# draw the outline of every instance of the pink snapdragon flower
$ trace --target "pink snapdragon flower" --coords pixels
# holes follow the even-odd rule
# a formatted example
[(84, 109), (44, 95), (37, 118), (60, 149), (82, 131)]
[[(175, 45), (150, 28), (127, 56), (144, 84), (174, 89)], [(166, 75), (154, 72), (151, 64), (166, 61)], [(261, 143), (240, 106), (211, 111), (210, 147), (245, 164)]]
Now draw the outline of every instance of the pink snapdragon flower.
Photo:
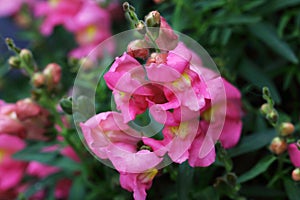
[(15, 136), (4, 134), (0, 134), (0, 175), (1, 173), (0, 180), (0, 193), (8, 191), (11, 189), (13, 189), (19, 185), (23, 177), (27, 164), (27, 163), (21, 161), (15, 160), (12, 157), (13, 154), (25, 148), (25, 142), (21, 139)]
[(158, 171), (157, 169), (153, 168), (154, 169), (150, 169), (145, 172), (141, 173), (120, 173), (120, 183), (122, 187), (123, 188), (131, 192), (133, 192), (133, 196), (135, 200), (145, 200), (146, 198), (146, 190), (147, 190), (151, 187), (153, 179), (157, 175)]
[[(191, 69), (189, 63), (192, 55), (181, 42), (176, 48), (168, 53), (153, 53), (148, 60), (144, 70), (140, 63), (134, 58), (126, 53), (116, 59), (109, 71), (103, 76), (108, 86), (113, 92), (117, 106), (124, 116), (125, 122), (135, 119), (136, 115), (143, 113), (146, 109), (150, 107), (150, 111), (153, 116), (159, 123), (171, 125), (177, 125), (183, 120), (188, 120), (187, 117), (198, 116), (201, 109), (206, 103), (205, 99), (209, 99), (209, 95), (206, 90), (206, 85), (200, 76)], [(175, 110), (173, 113), (168, 110)], [(169, 117), (161, 117), (165, 115)]]
[[(80, 125), (87, 145), (98, 158), (110, 161), (115, 168), (120, 172), (120, 182), (122, 187), (134, 193), (134, 199), (146, 199), (146, 190), (150, 188), (157, 169), (165, 164), (164, 157), (177, 163), (181, 163), (187, 160), (192, 167), (199, 166), (203, 167), (211, 165), (215, 160), (215, 143), (219, 140), (225, 148), (230, 148), (237, 144), (240, 137), (242, 124), (241, 96), (239, 90), (225, 80), (216, 72), (204, 66), (201, 59), (181, 42), (178, 42), (178, 37), (163, 18), (159, 18), (159, 13), (155, 11), (146, 16), (146, 23), (158, 25), (160, 20), (160, 29), (157, 36), (155, 30), (151, 30), (157, 45), (161, 51), (150, 54), (149, 46), (151, 46), (150, 38), (146, 37), (142, 40), (135, 40), (128, 45), (127, 51), (121, 56), (116, 58), (110, 69), (104, 76), (107, 85), (112, 91), (117, 108), (121, 113), (112, 112), (100, 113)], [(144, 113), (147, 109), (155, 121), (162, 126), (162, 139), (158, 139), (150, 133), (140, 133), (130, 127), (127, 123), (134, 121), (137, 115)], [(149, 177), (147, 172), (151, 172)]]
[(142, 134), (136, 131), (123, 122), (124, 120), (121, 114), (116, 112), (104, 112), (106, 113), (101, 113), (91, 118), (86, 122), (80, 124), (84, 137), (89, 147), (95, 155), (102, 159), (109, 159), (112, 163), (115, 168), (120, 172), (136, 173), (140, 173), (145, 171), (158, 165), (162, 160), (162, 158), (158, 157), (155, 153), (145, 149), (139, 149), (138, 145), (142, 138)]
[(290, 159), (292, 163), (295, 167), (300, 168), (300, 151), (297, 146), (296, 143), (291, 143), (293, 144), (289, 144), (288, 149), (288, 154), (289, 152)]

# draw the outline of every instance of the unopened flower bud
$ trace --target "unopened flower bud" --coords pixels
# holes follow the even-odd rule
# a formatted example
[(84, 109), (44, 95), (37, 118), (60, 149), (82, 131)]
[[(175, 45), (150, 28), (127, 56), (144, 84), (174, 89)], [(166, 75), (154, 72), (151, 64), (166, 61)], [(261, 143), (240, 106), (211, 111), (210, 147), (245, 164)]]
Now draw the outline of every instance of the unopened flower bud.
[(160, 25), (160, 13), (157, 11), (151, 11), (146, 17), (145, 15), (145, 20), (147, 27), (159, 27)]
[(60, 82), (61, 76), (61, 68), (58, 64), (54, 63), (49, 63), (43, 71), (43, 73), (46, 79), (46, 84), (49, 90), (51, 90)]
[(288, 136), (292, 134), (294, 132), (295, 128), (293, 124), (289, 122), (285, 122), (281, 124), (280, 129), (280, 135), (284, 136)]
[(165, 63), (166, 63), (168, 54), (166, 53), (152, 53), (148, 60), (147, 59), (147, 63), (145, 64), (150, 65), (152, 63), (160, 64)]
[(155, 0), (153, 1), (157, 4), (159, 4), (165, 1), (163, 0)]
[(124, 2), (123, 5), (123, 10), (126, 11), (124, 12), (129, 11), (130, 6), (128, 2)]
[(20, 59), (16, 56), (11, 56), (8, 61), (9, 65), (13, 68), (20, 68), (20, 63), (21, 63)]
[(292, 175), (292, 179), (295, 181), (300, 181), (300, 168), (297, 168), (293, 170)]
[(271, 94), (269, 88), (267, 87), (263, 87), (262, 91), (263, 95), (269, 98), (271, 98)]
[(288, 146), (286, 142), (282, 139), (279, 137), (275, 137), (272, 141), (270, 146), (269, 147), (270, 151), (277, 155), (281, 154), (286, 151)]
[(85, 71), (90, 70), (96, 67), (97, 65), (95, 61), (90, 58), (86, 57), (88, 58), (83, 58), (79, 60), (79, 61), (81, 68), (85, 70)]
[(266, 117), (270, 122), (275, 124), (276, 123), (277, 123), (278, 118), (278, 114), (276, 110), (272, 110), (272, 111), (268, 113)]
[(35, 73), (32, 78), (32, 83), (34, 86), (34, 87), (38, 88), (42, 87), (45, 83), (45, 77), (42, 73), (38, 72), (39, 73)]
[(64, 98), (60, 100), (60, 105), (64, 112), (68, 114), (72, 114), (73, 113), (72, 108), (73, 103), (72, 101), (72, 97), (67, 97), (69, 98)]
[(18, 119), (23, 120), (34, 117), (37, 117), (41, 112), (41, 107), (32, 100), (29, 98), (25, 98), (27, 99), (20, 100), (16, 103), (17, 109), (16, 107), (16, 111), (18, 118)]
[(260, 110), (263, 115), (266, 115), (272, 110), (269, 104), (268, 103), (264, 103), (261, 107)]
[(149, 54), (149, 50), (148, 43), (146, 41), (142, 40), (135, 40), (131, 42), (128, 45), (127, 49), (127, 53), (133, 57), (136, 58), (146, 59), (147, 58)]
[(146, 26), (144, 22), (140, 20), (135, 26), (139, 33), (142, 34), (146, 34)]
[(26, 49), (23, 49), (21, 50), (19, 55), (22, 61), (28, 66), (33, 66), (33, 56), (30, 50)]

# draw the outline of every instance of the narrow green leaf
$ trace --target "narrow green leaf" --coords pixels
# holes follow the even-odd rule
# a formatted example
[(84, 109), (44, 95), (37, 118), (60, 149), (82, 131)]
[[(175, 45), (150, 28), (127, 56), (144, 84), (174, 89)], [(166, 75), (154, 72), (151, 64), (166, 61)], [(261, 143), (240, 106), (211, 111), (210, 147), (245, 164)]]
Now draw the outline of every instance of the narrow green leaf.
[(42, 190), (47, 187), (52, 187), (52, 188), (56, 186), (57, 181), (63, 178), (64, 176), (64, 174), (60, 172), (58, 172), (50, 175), (44, 178), (39, 180), (38, 182), (27, 189), (24, 193), (24, 195), (26, 198), (27, 199), (38, 192), (38, 191)]
[(186, 162), (180, 165), (179, 166), (178, 178), (177, 183), (178, 199), (188, 199), (191, 186), (192, 186), (193, 177), (194, 173), (194, 168), (190, 167), (188, 163)]
[(253, 1), (250, 1), (244, 4), (243, 5), (242, 10), (246, 11), (249, 10), (250, 10), (259, 6), (265, 3), (267, 1), (265, 0), (257, 0)]
[(284, 199), (286, 195), (284, 191), (278, 189), (273, 188), (269, 188), (264, 185), (259, 185), (255, 184), (257, 185), (244, 185), (242, 186), (240, 191), (241, 195), (247, 196), (250, 199)]
[(284, 181), (284, 185), (286, 193), (289, 199), (290, 200), (299, 200), (300, 196), (300, 189), (299, 184), (298, 186), (295, 182), (288, 178), (285, 178)]
[(74, 179), (69, 193), (69, 199), (76, 200), (86, 199), (85, 198), (86, 192), (86, 188), (84, 187), (83, 180), (81, 176), (77, 177), (79, 178)]
[(271, 0), (273, 1), (268, 1), (268, 2), (264, 8), (265, 11), (268, 12), (273, 12), (278, 10), (283, 9), (290, 7), (295, 6), (299, 4), (300, 4), (300, 0)]
[(261, 19), (261, 17), (253, 16), (242, 15), (228, 16), (224, 17), (222, 14), (222, 16), (216, 17), (212, 23), (216, 25), (236, 25), (247, 24), (258, 23)]
[(277, 36), (275, 28), (270, 25), (271, 24), (263, 23), (257, 23), (249, 25), (249, 31), (255, 36), (271, 48), (273, 51), (279, 55), (295, 64), (299, 63), (298, 62), (298, 59), (292, 50), (288, 45), (287, 43), (283, 41)]
[(269, 130), (266, 130), (252, 134), (248, 136), (244, 136), (236, 147), (229, 150), (228, 151), (229, 155), (232, 157), (238, 156), (247, 153), (252, 152), (261, 148), (265, 146), (270, 143), (271, 139), (275, 137), (276, 133), (277, 132), (273, 129)]
[(199, 192), (194, 193), (193, 195), (193, 199), (210, 200), (219, 200), (220, 198), (217, 191), (216, 191), (214, 187), (208, 187), (204, 189)]
[(227, 2), (223, 0), (212, 1), (210, 0), (204, 0), (202, 1), (198, 1), (194, 4), (195, 8), (199, 8), (198, 7), (202, 10), (200, 11), (205, 11), (214, 9), (224, 6)]
[(49, 152), (39, 153), (29, 153), (21, 151), (16, 153), (13, 156), (13, 158), (20, 160), (27, 161), (37, 161), (43, 163), (50, 163), (54, 160), (57, 155), (58, 154), (52, 153), (54, 152), (48, 153)]
[(82, 166), (78, 163), (77, 163), (71, 159), (67, 157), (60, 157), (62, 158), (58, 158), (53, 161), (54, 162), (49, 163), (50, 165), (60, 167), (58, 168), (63, 169), (67, 171), (80, 171), (80, 166)]
[(222, 32), (221, 40), (221, 44), (224, 46), (228, 43), (228, 39), (229, 40), (232, 33), (232, 30), (229, 28), (225, 28)]
[(276, 103), (280, 103), (281, 99), (280, 98), (279, 92), (278, 92), (276, 87), (273, 82), (268, 76), (268, 75), (263, 72), (262, 70), (249, 60), (245, 59), (244, 59), (241, 64), (239, 70), (240, 70), (239, 73), (243, 78), (247, 80), (254, 85), (255, 85), (261, 88), (265, 86), (266, 86), (270, 89), (272, 97)]
[(254, 178), (267, 170), (272, 163), (276, 160), (276, 157), (275, 157), (271, 155), (266, 157), (265, 157), (261, 160), (252, 168), (244, 174), (242, 175), (238, 178), (238, 182), (241, 183), (245, 182)]

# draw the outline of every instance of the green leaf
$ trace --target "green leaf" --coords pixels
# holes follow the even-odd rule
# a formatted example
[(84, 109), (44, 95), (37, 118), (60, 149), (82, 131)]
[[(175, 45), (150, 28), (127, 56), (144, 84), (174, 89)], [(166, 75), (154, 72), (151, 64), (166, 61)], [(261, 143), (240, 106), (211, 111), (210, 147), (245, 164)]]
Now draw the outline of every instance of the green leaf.
[(86, 188), (84, 187), (83, 180), (81, 176), (77, 177), (79, 178), (74, 179), (69, 193), (69, 199), (78, 200), (85, 199), (86, 192)]
[(254, 178), (267, 170), (272, 163), (276, 160), (276, 157), (275, 157), (271, 155), (266, 157), (265, 157), (261, 160), (252, 168), (244, 174), (242, 175), (238, 178), (238, 182), (241, 183), (245, 182)]
[(56, 185), (57, 181), (63, 178), (64, 176), (64, 174), (60, 172), (58, 172), (50, 175), (44, 178), (39, 180), (38, 182), (27, 189), (24, 193), (24, 195), (26, 198), (27, 199), (38, 192), (38, 191), (42, 190), (47, 187), (52, 188), (54, 188)]
[(273, 12), (278, 10), (283, 9), (290, 7), (295, 6), (298, 4), (300, 4), (300, 0), (271, 0), (273, 1), (268, 1), (268, 2), (265, 7), (264, 5), (264, 10), (267, 12)]
[(286, 195), (285, 196), (285, 192), (282, 191), (277, 188), (269, 188), (264, 185), (243, 185), (240, 191), (241, 195), (247, 196), (250, 199), (284, 199)]
[(285, 178), (284, 180), (284, 184), (285, 190), (289, 200), (299, 200), (300, 196), (300, 189), (299, 184), (298, 186), (295, 182), (288, 178)]
[(265, 3), (266, 0), (257, 0), (253, 1), (250, 1), (244, 4), (243, 5), (242, 9), (245, 11), (250, 10), (259, 6)]
[(198, 8), (198, 6), (201, 11), (206, 11), (218, 8), (224, 6), (227, 2), (223, 0), (212, 1), (210, 0), (204, 0), (202, 1), (197, 1), (194, 5), (195, 8)]
[(57, 155), (57, 153), (51, 152), (52, 153), (46, 152), (42, 153), (38, 152), (33, 153), (29, 153), (25, 151), (21, 151), (16, 153), (13, 155), (13, 158), (20, 160), (27, 161), (37, 161), (43, 163), (50, 163), (54, 160)]
[(67, 157), (59, 157), (61, 158), (56, 158), (55, 160), (50, 163), (46, 163), (50, 165), (60, 167), (58, 168), (63, 169), (67, 171), (80, 171), (80, 166), (82, 166), (78, 163)]
[(246, 136), (244, 136), (236, 147), (229, 150), (228, 151), (229, 155), (232, 157), (241, 155), (247, 153), (252, 152), (261, 148), (265, 146), (270, 143), (271, 139), (275, 137), (276, 133), (277, 132), (273, 129), (269, 130), (265, 130), (260, 132), (254, 133), (250, 135)]
[(241, 64), (239, 70), (240, 75), (251, 83), (261, 88), (265, 86), (266, 86), (270, 89), (272, 97), (276, 103), (280, 103), (281, 99), (280, 98), (279, 92), (278, 92), (276, 87), (271, 79), (258, 67), (252, 62), (250, 60), (246, 59), (244, 59)]
[(186, 162), (180, 165), (179, 166), (178, 178), (177, 183), (178, 199), (188, 199), (190, 190), (192, 185), (194, 173), (194, 168), (190, 167), (188, 163)]
[(217, 200), (221, 198), (219, 197), (218, 193), (214, 187), (208, 187), (204, 189), (199, 192), (194, 193), (193, 198), (193, 199), (210, 200)]
[(295, 64), (299, 63), (298, 62), (298, 59), (292, 50), (287, 43), (281, 40), (280, 39), (277, 35), (276, 31), (272, 25), (265, 23), (256, 23), (254, 24), (249, 25), (249, 31), (255, 36), (267, 45), (276, 53), (279, 55)]
[(253, 16), (242, 15), (228, 16), (224, 17), (223, 15), (219, 17), (216, 17), (212, 23), (212, 24), (217, 25), (236, 25), (247, 24), (258, 23), (261, 19), (261, 17)]

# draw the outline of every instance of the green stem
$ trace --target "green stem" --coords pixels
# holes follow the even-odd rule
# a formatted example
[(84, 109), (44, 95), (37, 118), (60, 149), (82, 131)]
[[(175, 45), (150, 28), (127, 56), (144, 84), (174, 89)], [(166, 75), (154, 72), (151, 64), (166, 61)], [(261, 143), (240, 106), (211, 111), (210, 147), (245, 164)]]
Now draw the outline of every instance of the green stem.
[(278, 158), (278, 165), (275, 176), (273, 176), (273, 177), (269, 182), (267, 186), (268, 188), (269, 186), (269, 188), (273, 186), (282, 175), (283, 166), (284, 164), (284, 160), (285, 156), (283, 155), (279, 155)]
[(149, 38), (151, 42), (155, 48), (155, 50), (158, 54), (159, 53), (161, 52), (158, 46), (152, 36), (151, 33), (149, 33), (148, 29), (146, 33), (146, 34)]

